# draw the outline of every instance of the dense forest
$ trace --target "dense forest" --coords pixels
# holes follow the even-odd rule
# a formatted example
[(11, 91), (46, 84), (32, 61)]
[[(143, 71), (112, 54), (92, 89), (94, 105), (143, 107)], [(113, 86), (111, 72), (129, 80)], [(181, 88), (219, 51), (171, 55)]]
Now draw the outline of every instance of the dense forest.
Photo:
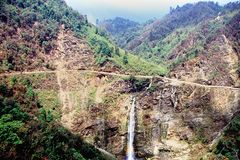
[(54, 160), (69, 159), (104, 159), (100, 152), (90, 145), (86, 143), (77, 135), (73, 134), (63, 127), (61, 125), (56, 118), (51, 112), (46, 110), (40, 105), (37, 94), (33, 90), (30, 79), (26, 79), (19, 81), (15, 76), (9, 82), (8, 80), (1, 78), (0, 91), (0, 154), (1, 159), (50, 159)]

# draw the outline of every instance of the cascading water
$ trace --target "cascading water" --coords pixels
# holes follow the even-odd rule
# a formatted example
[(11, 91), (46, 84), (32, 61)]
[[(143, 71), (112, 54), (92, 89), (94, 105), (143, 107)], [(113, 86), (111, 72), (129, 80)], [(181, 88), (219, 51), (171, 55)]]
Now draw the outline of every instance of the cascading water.
[(127, 153), (127, 160), (133, 160), (135, 159), (134, 150), (133, 141), (134, 143), (134, 139), (135, 123), (135, 110), (136, 100), (134, 96), (132, 99), (132, 105), (130, 111), (129, 117), (128, 130), (128, 145), (127, 150), (128, 148)]

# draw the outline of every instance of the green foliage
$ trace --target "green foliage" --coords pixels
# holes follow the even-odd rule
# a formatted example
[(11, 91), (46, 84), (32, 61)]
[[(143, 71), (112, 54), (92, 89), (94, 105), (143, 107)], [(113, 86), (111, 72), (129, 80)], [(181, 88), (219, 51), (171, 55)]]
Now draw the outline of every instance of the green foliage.
[(238, 114), (231, 122), (227, 128), (225, 129), (224, 133), (217, 146), (214, 152), (219, 155), (222, 155), (226, 157), (230, 160), (234, 160), (239, 158), (237, 157), (240, 157), (240, 147), (239, 149), (240, 143), (240, 114)]
[(3, 93), (1, 94), (6, 95), (8, 91), (7, 86), (6, 84), (1, 83), (0, 86), (0, 93)]
[(118, 47), (115, 47), (115, 54), (119, 56), (120, 56), (120, 51)]
[(137, 92), (141, 91), (145, 88), (149, 86), (149, 83), (150, 85), (149, 79), (138, 79), (135, 77), (131, 75), (130, 77), (125, 79), (125, 81), (130, 82), (131, 86), (131, 92)]
[(40, 108), (39, 111), (38, 119), (43, 123), (47, 122), (51, 122), (53, 120), (53, 116), (50, 111), (46, 112), (47, 111), (43, 108)]
[(111, 50), (110, 46), (107, 41), (102, 40), (100, 39), (96, 36), (92, 37), (91, 36), (89, 43), (90, 41), (90, 44), (94, 49), (96, 53), (101, 54), (104, 56), (106, 56), (111, 57), (112, 53), (112, 48)]
[(154, 52), (158, 57), (163, 58), (167, 57), (174, 49), (176, 46), (181, 45), (180, 43), (187, 38), (187, 37), (192, 30), (193, 32), (193, 28), (192, 27), (188, 27), (183, 29), (178, 29), (170, 34), (157, 44), (152, 50), (153, 54)]
[(126, 64), (124, 65), (128, 64), (128, 58), (125, 54), (123, 57), (123, 64)]
[(23, 10), (21, 14), (21, 16), (22, 22), (20, 22), (29, 26), (32, 26), (35, 21), (37, 21), (37, 17), (36, 13), (35, 13), (27, 8)]
[[(0, 27), (0, 45), (4, 50), (10, 57), (6, 56), (4, 59), (6, 62), (0, 61), (2, 71), (15, 70), (19, 71), (19, 68), (25, 68), (32, 67), (33, 62), (31, 60), (33, 57), (38, 56), (38, 53), (41, 52), (49, 53), (54, 47), (58, 32), (60, 26), (63, 25), (68, 29), (70, 29), (74, 32), (76, 36), (81, 37), (86, 36), (87, 34), (88, 23), (86, 17), (81, 15), (76, 11), (66, 5), (66, 3), (62, 0), (47, 0), (49, 1), (41, 0), (32, 1), (28, 0), (20, 0), (16, 1), (10, 0), (1, 0)], [(20, 34), (20, 36), (18, 31), (22, 31)]]
[(33, 99), (35, 95), (33, 91), (33, 89), (30, 85), (27, 89), (27, 94), (29, 98)]
[[(157, 74), (161, 72), (167, 73), (164, 66), (158, 66), (155, 64), (151, 64), (143, 60), (139, 60), (135, 57), (129, 54), (127, 57), (123, 57), (122, 50), (114, 45), (108, 37), (108, 35), (104, 30), (98, 29), (94, 26), (88, 23), (86, 17), (81, 15), (76, 11), (67, 6), (63, 0), (55, 1), (57, 0), (49, 0), (25, 1), (21, 0), (17, 1), (11, 1), (5, 0), (2, 4), (4, 9), (0, 17), (1, 22), (3, 22), (5, 28), (0, 26), (0, 30), (6, 30), (7, 36), (2, 36), (1, 41), (3, 38), (3, 48), (12, 57), (5, 57), (1, 63), (1, 71), (15, 70), (19, 71), (23, 68), (27, 70), (29, 68), (36, 67), (32, 60), (32, 57), (37, 57), (40, 52), (48, 54), (54, 47), (60, 27), (64, 26), (65, 29), (69, 29), (73, 31), (77, 37), (85, 38), (95, 53), (96, 63), (102, 66), (108, 61), (111, 61), (116, 67), (120, 67), (121, 69), (136, 73), (142, 73)], [(46, 65), (46, 63), (39, 63), (39, 67), (51, 67), (51, 65)], [(18, 41), (14, 40), (11, 35), (20, 37)], [(18, 35), (16, 28), (19, 28), (22, 32)], [(132, 23), (127, 21), (127, 25), (132, 25)]]
[(106, 56), (102, 55), (98, 55), (96, 59), (96, 63), (101, 66), (102, 66), (107, 62), (108, 58)]
[[(141, 25), (135, 23), (124, 19), (118, 18), (111, 20), (106, 20), (102, 22), (102, 26), (105, 26), (109, 33), (111, 33), (117, 43), (122, 47), (130, 48), (145, 58), (147, 58), (146, 53), (151, 53), (158, 54), (156, 50), (152, 50), (153, 46), (158, 42), (161, 41), (174, 32), (178, 29), (196, 25), (206, 20), (216, 16), (221, 10), (223, 8), (216, 3), (210, 2), (199, 2), (194, 4), (187, 4), (181, 7), (176, 8), (171, 10), (170, 13), (161, 19), (154, 19), (150, 21), (145, 24)], [(166, 55), (170, 53), (168, 52), (174, 48), (170, 46), (175, 45), (185, 37), (183, 32), (183, 37), (174, 36), (172, 41), (169, 41), (171, 44), (162, 45), (157, 44), (162, 51), (162, 55)]]
[(12, 115), (10, 114), (4, 114), (0, 119), (0, 141), (3, 143), (17, 145), (22, 144), (22, 140), (20, 138), (17, 133), (18, 133), (19, 129), (23, 126), (23, 123), (20, 121), (14, 121)]
[(200, 143), (204, 143), (203, 144), (208, 142), (208, 140), (204, 134), (204, 129), (200, 127), (196, 128), (196, 140), (202, 142)]
[[(120, 54), (119, 56), (114, 54), (113, 57), (109, 58), (109, 60), (113, 62), (115, 66), (119, 67), (120, 68), (125, 71), (130, 72), (133, 74), (138, 74), (155, 75), (163, 75), (167, 74), (168, 71), (167, 66), (162, 65), (158, 65), (154, 63), (150, 62), (147, 61), (141, 58), (130, 53), (126, 54), (128, 55), (125, 54), (123, 50), (120, 49)], [(123, 59), (123, 57), (126, 55), (127, 57), (128, 63), (126, 64), (124, 64)]]
[(86, 143), (78, 136), (74, 135), (64, 128), (56, 121), (54, 119), (51, 112), (43, 108), (38, 109), (38, 101), (32, 89), (31, 83), (28, 79), (24, 81), (24, 85), (20, 84), (17, 80), (14, 80), (14, 86), (10, 85), (3, 79), (0, 85), (0, 155), (0, 159), (50, 159), (54, 160), (69, 159), (75, 160), (96, 159), (104, 159), (100, 152), (90, 145)]
[(149, 92), (152, 93), (157, 90), (157, 85), (153, 83), (152, 84), (148, 89)]

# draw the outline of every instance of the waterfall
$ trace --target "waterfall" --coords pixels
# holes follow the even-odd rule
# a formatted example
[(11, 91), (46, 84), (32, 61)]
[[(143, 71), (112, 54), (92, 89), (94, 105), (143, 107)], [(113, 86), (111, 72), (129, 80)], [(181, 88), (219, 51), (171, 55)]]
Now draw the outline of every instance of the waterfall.
[(127, 153), (127, 160), (133, 160), (135, 159), (134, 150), (133, 141), (134, 143), (134, 139), (135, 123), (135, 109), (136, 101), (134, 96), (132, 99), (132, 105), (130, 111), (129, 117), (128, 130), (128, 145), (127, 150), (128, 148)]

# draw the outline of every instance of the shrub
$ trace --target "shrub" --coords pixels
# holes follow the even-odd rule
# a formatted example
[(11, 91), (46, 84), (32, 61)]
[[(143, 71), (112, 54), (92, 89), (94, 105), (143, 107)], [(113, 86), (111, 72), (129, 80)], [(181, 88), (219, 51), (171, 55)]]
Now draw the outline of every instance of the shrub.
[(229, 160), (233, 160), (238, 159), (239, 156), (240, 158), (240, 152), (239, 148), (240, 144), (240, 114), (238, 113), (234, 119), (233, 117), (233, 119), (228, 127), (229, 128), (226, 128), (222, 137), (219, 142), (214, 151), (216, 154), (223, 155), (229, 159)]
[(118, 47), (115, 47), (115, 54), (119, 56), (120, 56), (120, 51)]
[(151, 94), (152, 93), (157, 90), (157, 85), (153, 84), (152, 84), (150, 88), (148, 88), (148, 90)]
[(23, 11), (21, 16), (22, 22), (23, 25), (27, 25), (31, 27), (36, 20), (37, 20), (37, 16), (34, 12), (30, 11), (27, 9)]
[(148, 79), (138, 79), (135, 77), (131, 75), (129, 78), (128, 78), (124, 80), (130, 82), (131, 86), (131, 92), (137, 92), (141, 91), (145, 88), (149, 86), (150, 83)]
[[(22, 84), (18, 83), (13, 87), (9, 86), (5, 83), (0, 84), (0, 146), (0, 155), (1, 159), (70, 159), (74, 160), (85, 159), (104, 159), (100, 152), (92, 146), (85, 143), (78, 135), (74, 135), (64, 128), (56, 121), (54, 119), (50, 111), (47, 111), (43, 108), (38, 109), (38, 101), (36, 95), (33, 99), (29, 99), (29, 89), (32, 92), (31, 88), (31, 84), (29, 80), (24, 80), (25, 86), (22, 86)], [(35, 93), (30, 94), (35, 96)]]
[(123, 64), (126, 64), (124, 65), (128, 64), (128, 58), (125, 54), (123, 57)]
[(108, 60), (106, 56), (102, 55), (99, 55), (96, 60), (96, 63), (101, 66), (103, 66), (107, 61)]

